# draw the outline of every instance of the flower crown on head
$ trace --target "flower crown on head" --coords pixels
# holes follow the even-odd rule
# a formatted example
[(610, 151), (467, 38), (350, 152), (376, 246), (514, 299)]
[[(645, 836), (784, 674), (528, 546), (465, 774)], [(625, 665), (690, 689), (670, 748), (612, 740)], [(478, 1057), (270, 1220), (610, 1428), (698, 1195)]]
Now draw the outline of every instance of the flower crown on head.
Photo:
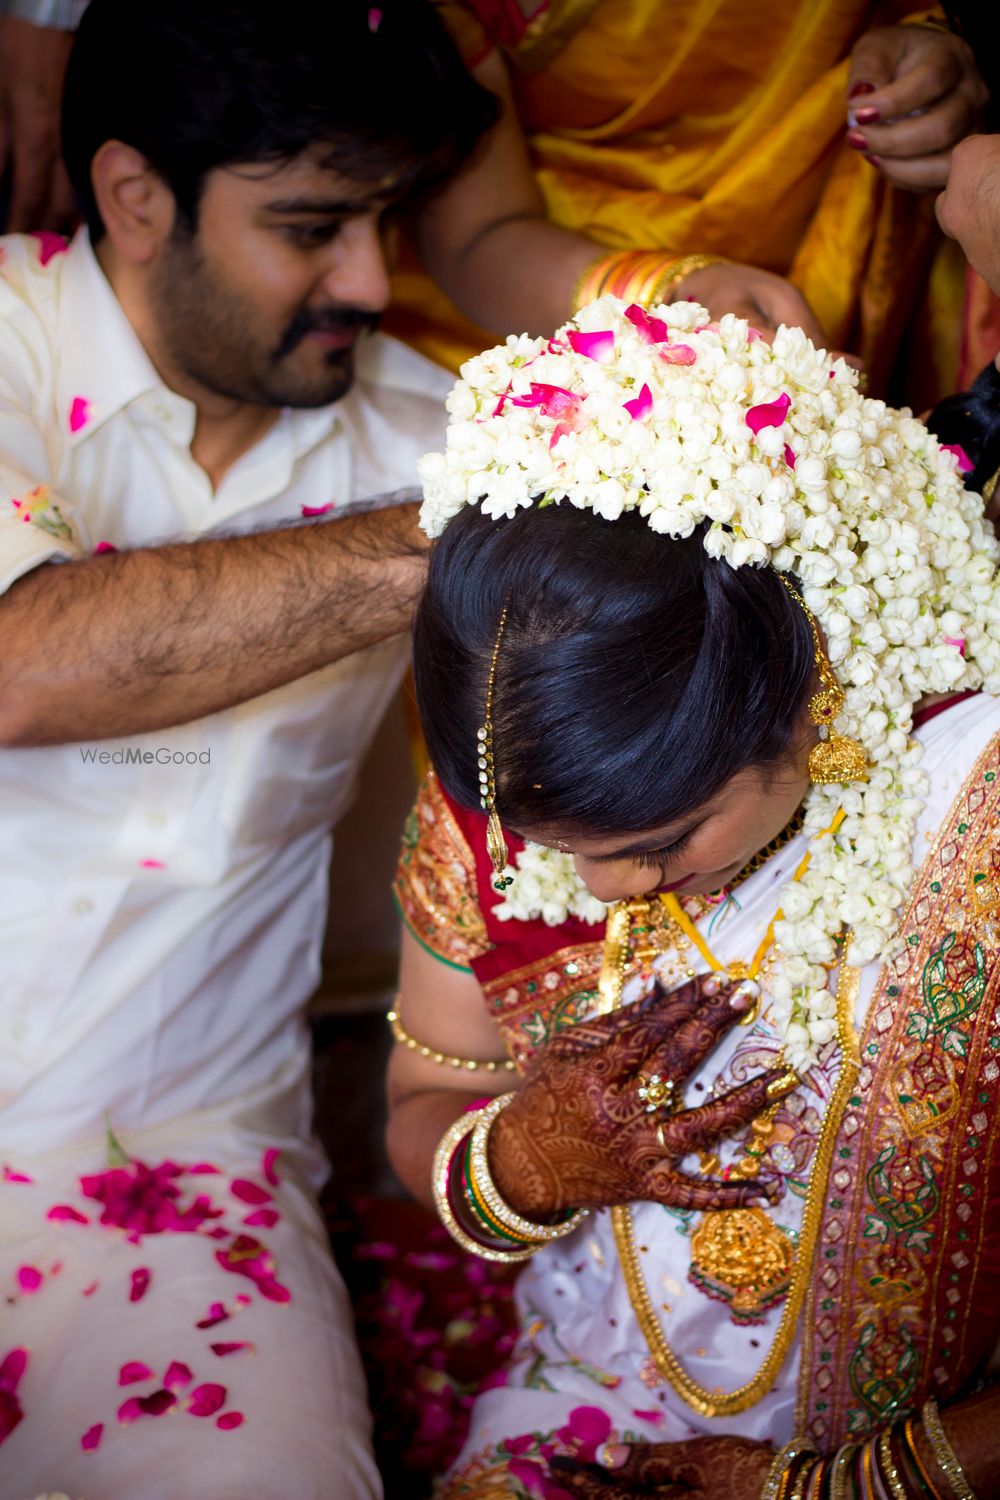
[[(913, 875), (912, 844), (925, 789), (918, 744), (910, 740), (913, 705), (926, 694), (983, 688), (1000, 692), (1000, 549), (978, 498), (960, 481), (965, 454), (941, 445), (911, 413), (863, 396), (854, 370), (815, 347), (800, 329), (781, 328), (771, 344), (731, 314), (715, 323), (697, 303), (677, 303), (648, 310), (606, 296), (584, 308), (549, 340), (521, 335), (467, 362), (447, 401), (450, 418), (446, 450), (421, 460), (423, 529), (433, 537), (467, 504), (501, 521), (526, 507), (568, 503), (611, 520), (636, 509), (664, 536), (687, 537), (703, 523), (705, 551), (735, 567), (769, 565), (798, 579), (805, 602), (819, 622), (844, 695), (836, 730), (860, 742), (872, 771), (864, 785), (812, 787), (806, 803), (806, 828), (814, 837), (810, 868), (785, 894), (775, 938), (784, 961), (776, 985), (790, 1062), (805, 1066), (833, 1031), (824, 965), (835, 961), (837, 934), (851, 926), (853, 962), (866, 962), (886, 950)], [(557, 902), (550, 867), (565, 856), (547, 852), (545, 917), (553, 921), (586, 903), (568, 862)], [(498, 908), (500, 917), (539, 916), (520, 898), (516, 882)], [(836, 835), (819, 836), (840, 806), (847, 814)]]

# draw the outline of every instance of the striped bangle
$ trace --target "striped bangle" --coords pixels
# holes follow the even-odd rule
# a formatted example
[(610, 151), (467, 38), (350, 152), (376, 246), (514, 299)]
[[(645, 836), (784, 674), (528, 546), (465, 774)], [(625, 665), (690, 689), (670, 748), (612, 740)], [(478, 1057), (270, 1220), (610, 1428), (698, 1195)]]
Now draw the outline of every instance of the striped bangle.
[(782, 1447), (776, 1454), (763, 1484), (759, 1500), (778, 1500), (785, 1494), (787, 1483), (796, 1460), (801, 1457), (816, 1453), (815, 1449), (796, 1438)]
[(906, 1492), (896, 1466), (891, 1445), (891, 1428), (886, 1428), (879, 1435), (877, 1441), (878, 1468), (887, 1485), (893, 1500), (907, 1500)]
[(901, 1428), (901, 1440), (904, 1456), (910, 1469), (915, 1475), (922, 1492), (932, 1500), (945, 1500), (934, 1483), (933, 1476), (929, 1473), (916, 1441), (914, 1417), (910, 1417), (903, 1422)]
[(472, 1133), (469, 1151), (469, 1179), (478, 1198), (492, 1217), (508, 1235), (537, 1246), (563, 1237), (573, 1232), (587, 1215), (587, 1209), (569, 1210), (554, 1224), (540, 1224), (522, 1217), (506, 1203), (492, 1179), (488, 1157), (490, 1129), (500, 1112), (514, 1097), (513, 1092), (495, 1097), (478, 1115)]
[(600, 257), (588, 265), (577, 280), (572, 294), (571, 309), (574, 315), (584, 306), (604, 295), (612, 295), (645, 306), (664, 301), (668, 293), (690, 274), (709, 265), (726, 263), (723, 257), (705, 254), (671, 255), (660, 251), (635, 250), (610, 253)]
[(946, 1434), (936, 1402), (932, 1396), (924, 1406), (921, 1413), (924, 1431), (937, 1463), (944, 1474), (957, 1500), (977, 1500), (969, 1484), (961, 1464)]
[(443, 1135), (435, 1153), (432, 1175), (433, 1195), (440, 1220), (453, 1240), (463, 1249), (480, 1258), (507, 1263), (512, 1263), (527, 1260), (537, 1247), (521, 1250), (504, 1248), (476, 1238), (461, 1225), (453, 1207), (453, 1168), (459, 1156), (462, 1144), (476, 1125), (475, 1112), (466, 1112), (455, 1121)]
[(849, 1443), (840, 1448), (834, 1458), (831, 1467), (829, 1492), (830, 1500), (844, 1500), (847, 1492), (847, 1484), (853, 1458), (857, 1451), (857, 1444)]

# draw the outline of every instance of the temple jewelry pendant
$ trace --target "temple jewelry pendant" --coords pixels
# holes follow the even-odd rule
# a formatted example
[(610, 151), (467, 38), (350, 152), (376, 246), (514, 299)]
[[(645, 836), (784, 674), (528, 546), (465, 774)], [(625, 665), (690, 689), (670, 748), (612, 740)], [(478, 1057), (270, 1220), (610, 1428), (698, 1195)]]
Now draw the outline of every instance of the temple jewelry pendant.
[(794, 1263), (794, 1248), (787, 1234), (774, 1224), (764, 1209), (753, 1207), (706, 1213), (692, 1235), (689, 1280), (710, 1298), (728, 1304), (734, 1322), (742, 1326), (761, 1323), (767, 1311), (784, 1300), (790, 1288)]

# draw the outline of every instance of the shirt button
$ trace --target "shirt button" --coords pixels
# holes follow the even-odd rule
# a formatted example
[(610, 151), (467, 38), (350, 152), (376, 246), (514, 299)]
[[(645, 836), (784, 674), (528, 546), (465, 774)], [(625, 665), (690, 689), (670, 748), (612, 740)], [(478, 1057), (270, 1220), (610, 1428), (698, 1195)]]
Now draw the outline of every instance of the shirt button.
[(90, 913), (93, 909), (93, 903), (89, 898), (81, 897), (74, 901), (73, 907), (74, 913), (80, 915), (84, 915)]

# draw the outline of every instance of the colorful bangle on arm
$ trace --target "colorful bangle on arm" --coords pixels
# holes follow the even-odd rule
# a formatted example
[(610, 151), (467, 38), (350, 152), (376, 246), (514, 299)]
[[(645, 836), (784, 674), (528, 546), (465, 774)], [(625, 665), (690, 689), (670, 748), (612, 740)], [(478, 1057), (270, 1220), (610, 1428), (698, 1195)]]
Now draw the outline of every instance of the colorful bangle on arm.
[(498, 1242), (488, 1240), (484, 1232), (481, 1236), (463, 1224), (461, 1215), (462, 1189), (460, 1175), (464, 1154), (463, 1145), (474, 1128), (476, 1110), (472, 1109), (461, 1116), (444, 1132), (435, 1154), (432, 1175), (433, 1195), (440, 1220), (454, 1241), (464, 1250), (480, 1258), (507, 1263), (526, 1261), (537, 1247), (522, 1249), (505, 1248)]
[(588, 265), (578, 279), (572, 295), (571, 310), (573, 314), (602, 295), (613, 295), (623, 300), (646, 306), (668, 300), (668, 294), (693, 272), (711, 265), (727, 263), (723, 257), (698, 253), (678, 256), (659, 251), (631, 250), (605, 254)]
[(977, 1500), (969, 1484), (961, 1464), (948, 1439), (934, 1398), (929, 1398), (921, 1412), (923, 1429), (938, 1465), (945, 1476), (956, 1500)]

